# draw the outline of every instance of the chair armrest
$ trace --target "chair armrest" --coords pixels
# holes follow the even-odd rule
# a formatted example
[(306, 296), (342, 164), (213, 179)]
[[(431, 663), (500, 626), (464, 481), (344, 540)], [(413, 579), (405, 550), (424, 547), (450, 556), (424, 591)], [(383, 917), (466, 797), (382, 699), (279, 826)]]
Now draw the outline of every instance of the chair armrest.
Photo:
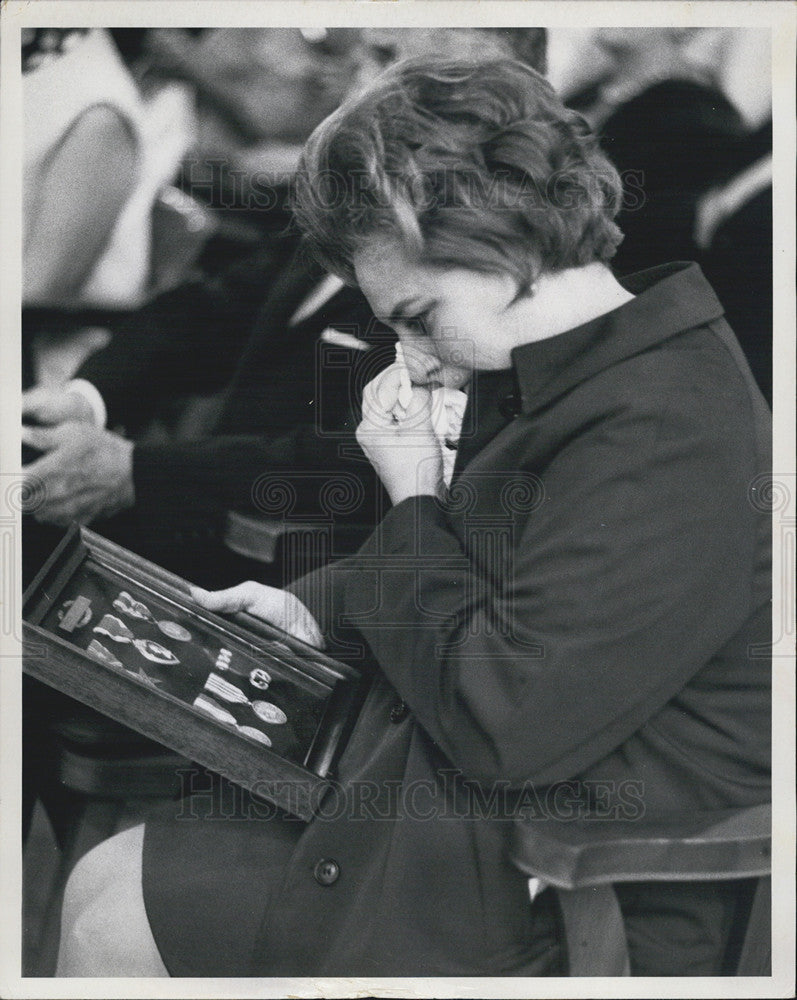
[[(312, 557), (304, 572), (308, 572), (332, 557), (337, 558), (356, 552), (373, 530), (373, 522), (345, 521), (333, 524), (325, 520), (303, 522), (291, 521), (233, 510), (228, 510), (226, 516), (223, 537), (224, 546), (237, 554), (265, 564), (273, 563), (277, 557), (280, 540), (286, 536), (291, 536), (295, 545), (312, 536), (327, 536), (326, 549), (318, 541), (315, 561)], [(319, 564), (318, 557), (324, 556)]]
[(536, 877), (557, 888), (572, 889), (618, 882), (740, 879), (765, 875), (770, 872), (771, 804), (701, 813), (679, 814), (653, 821), (582, 819), (568, 821), (531, 819), (515, 821), (510, 851), (510, 859), (525, 874)]
[(302, 524), (284, 521), (277, 518), (270, 518), (245, 514), (237, 511), (227, 511), (223, 540), (226, 547), (239, 555), (264, 563), (272, 563), (276, 557), (277, 545), (280, 538), (287, 533), (321, 531), (329, 530), (325, 524)]
[(165, 185), (158, 194), (152, 208), (151, 219), (152, 241), (150, 271), (147, 294), (150, 298), (172, 289), (188, 278), (207, 241), (216, 233), (218, 226), (212, 210), (174, 185)]

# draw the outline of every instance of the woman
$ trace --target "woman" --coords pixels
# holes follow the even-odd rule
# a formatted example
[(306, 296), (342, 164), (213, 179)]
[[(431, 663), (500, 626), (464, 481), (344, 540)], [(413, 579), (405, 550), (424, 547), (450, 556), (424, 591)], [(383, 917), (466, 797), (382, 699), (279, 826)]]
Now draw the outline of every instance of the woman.
[[(621, 236), (612, 221), (620, 202), (620, 181), (577, 116), (565, 109), (541, 76), (515, 62), (402, 62), (323, 123), (305, 146), (296, 209), (315, 254), (334, 272), (361, 285), (373, 308), (398, 332), (413, 383), (408, 399), (396, 364), (366, 388), (358, 440), (381, 477), (393, 505), (358, 555), (282, 592), (252, 583), (197, 599), (216, 611), (246, 610), (336, 649), (340, 639), (357, 640), (377, 663), (373, 688), (339, 764), (337, 802), (307, 826), (239, 811), (240, 821), (161, 819), (104, 844), (75, 870), (65, 905), (60, 974), (280, 975), (536, 975), (562, 972), (557, 923), (548, 891), (529, 904), (526, 883), (505, 858), (505, 839), (519, 803), (530, 791), (574, 816), (626, 805), (647, 815), (757, 803), (768, 799), (768, 671), (747, 649), (769, 638), (768, 522), (747, 491), (768, 465), (768, 413), (711, 290), (693, 265), (667, 265), (618, 285), (607, 265)], [(694, 885), (626, 886), (622, 893), (635, 973), (684, 975), (718, 972), (734, 899), (730, 886)], [(438, 387), (468, 392), (450, 489), (433, 425), (432, 391)]]
[(120, 240), (116, 229), (139, 173), (141, 101), (134, 81), (120, 58), (109, 33), (103, 30), (26, 29), (23, 39), (24, 159), (24, 226), (23, 299), (26, 306), (61, 306), (118, 304), (110, 294), (103, 261), (107, 256), (123, 274), (114, 276), (118, 284), (131, 280), (130, 231)]

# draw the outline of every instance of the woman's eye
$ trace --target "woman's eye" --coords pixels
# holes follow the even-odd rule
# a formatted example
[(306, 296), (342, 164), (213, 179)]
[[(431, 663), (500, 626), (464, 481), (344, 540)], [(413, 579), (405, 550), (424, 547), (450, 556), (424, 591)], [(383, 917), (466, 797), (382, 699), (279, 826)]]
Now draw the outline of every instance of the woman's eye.
[(402, 324), (414, 334), (424, 336), (428, 335), (427, 324), (428, 314), (421, 314), (417, 316), (403, 318)]

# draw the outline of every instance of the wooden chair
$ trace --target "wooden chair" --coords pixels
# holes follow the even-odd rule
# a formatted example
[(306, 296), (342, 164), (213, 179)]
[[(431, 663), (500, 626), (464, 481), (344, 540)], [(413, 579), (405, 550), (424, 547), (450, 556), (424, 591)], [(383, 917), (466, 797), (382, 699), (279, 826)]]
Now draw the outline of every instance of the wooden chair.
[(740, 976), (767, 976), (771, 974), (771, 897), (770, 872), (771, 808), (769, 804), (744, 809), (677, 815), (658, 821), (524, 819), (516, 822), (511, 850), (512, 862), (529, 877), (531, 898), (546, 884), (555, 888), (566, 935), (569, 972), (571, 976), (630, 976), (629, 954), (623, 920), (614, 886), (622, 882), (735, 880), (750, 879), (750, 894), (742, 900), (738, 923), (744, 932), (732, 936), (725, 964), (729, 974)]
[[(66, 880), (78, 860), (91, 849), (110, 836), (142, 821), (148, 809), (155, 801), (177, 798), (181, 791), (181, 773), (195, 766), (178, 755), (108, 719), (87, 710), (87, 714), (58, 720), (51, 729), (52, 780), (60, 793), (60, 812), (64, 813), (57, 834), (60, 850), (57, 864), (48, 885), (43, 913), (37, 927), (26, 928), (28, 965), (25, 975), (46, 976), (54, 974), (59, 935), (61, 907)], [(36, 859), (25, 853), (23, 872), (28, 899), (33, 887), (29, 882), (38, 878)]]

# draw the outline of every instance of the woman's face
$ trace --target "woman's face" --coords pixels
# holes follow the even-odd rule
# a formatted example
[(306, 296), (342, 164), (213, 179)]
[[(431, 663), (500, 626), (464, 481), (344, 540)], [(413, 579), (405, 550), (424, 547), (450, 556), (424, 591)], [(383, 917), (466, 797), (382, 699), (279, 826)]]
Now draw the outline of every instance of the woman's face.
[(469, 381), (473, 370), (496, 370), (511, 368), (511, 350), (519, 342), (517, 308), (512, 304), (516, 294), (516, 284), (509, 275), (490, 275), (464, 269), (444, 269), (413, 261), (394, 243), (376, 242), (354, 256), (354, 266), (358, 282), (377, 317), (395, 330), (402, 344), (412, 382), (419, 385), (461, 387)]

